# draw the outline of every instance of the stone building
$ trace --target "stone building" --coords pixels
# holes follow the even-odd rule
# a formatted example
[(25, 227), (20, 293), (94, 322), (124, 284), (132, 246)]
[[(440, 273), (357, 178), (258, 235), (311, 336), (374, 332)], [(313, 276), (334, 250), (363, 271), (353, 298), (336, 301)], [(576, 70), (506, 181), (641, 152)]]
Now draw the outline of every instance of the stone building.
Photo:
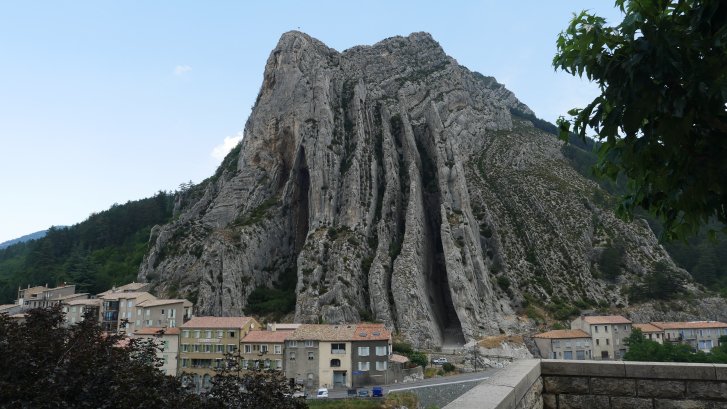
[(183, 375), (183, 382), (190, 384), (196, 392), (202, 392), (211, 387), (211, 380), (215, 373), (215, 369), (221, 367), (224, 363), (225, 357), (230, 355), (239, 356), (241, 341), (249, 332), (260, 328), (260, 324), (253, 318), (249, 317), (194, 317), (181, 326), (179, 360), (178, 373)]
[(533, 339), (537, 346), (540, 352), (540, 357), (544, 359), (588, 360), (592, 359), (592, 344), (591, 335), (579, 329), (573, 330), (554, 330), (534, 335)]
[(389, 361), (392, 350), (392, 344), (391, 333), (387, 330), (383, 324), (357, 324), (352, 340), (352, 351), (351, 355), (352, 363), (352, 387), (379, 384), (386, 384), (389, 380)]
[(259, 368), (268, 369), (284, 370), (284, 353), (285, 341), (294, 332), (285, 330), (276, 331), (264, 330), (255, 330), (248, 333), (241, 341), (241, 350), (240, 355), (242, 360), (241, 364), (243, 369)]
[(16, 304), (20, 305), (26, 308), (43, 308), (58, 305), (63, 301), (79, 298), (88, 298), (88, 294), (75, 294), (75, 285), (65, 285), (52, 288), (45, 286), (29, 287), (25, 289), (19, 289)]
[(147, 299), (137, 304), (137, 308), (135, 317), (133, 317), (135, 328), (161, 327), (174, 328), (178, 327), (192, 318), (192, 303), (185, 299)]
[(571, 329), (578, 329), (582, 330), (590, 335), (592, 340), (592, 359), (599, 360), (620, 360), (627, 351), (627, 347), (623, 341), (631, 334), (632, 322), (623, 316), (610, 315), (612, 316), (580, 316), (571, 322)]
[(177, 375), (180, 328), (163, 328), (148, 327), (139, 329), (133, 333), (133, 337), (142, 338), (153, 339), (161, 349), (156, 355), (161, 359), (163, 364), (159, 369), (163, 371), (166, 375), (173, 376)]
[(100, 305), (102, 300), (96, 298), (94, 299), (77, 299), (61, 302), (62, 310), (65, 314), (64, 318), (66, 326), (70, 326), (75, 324), (84, 320), (84, 316), (88, 312), (96, 316), (99, 316)]
[(649, 340), (654, 341), (660, 344), (663, 344), (664, 338), (664, 330), (652, 324), (648, 323), (632, 323), (632, 329), (640, 329), (645, 338)]
[(722, 336), (727, 336), (727, 324), (722, 322), (714, 321), (694, 321), (692, 322), (653, 322), (649, 323), (664, 331), (664, 338), (665, 342), (681, 342), (689, 345), (694, 349), (706, 352), (710, 352), (712, 348), (719, 345), (719, 338)]

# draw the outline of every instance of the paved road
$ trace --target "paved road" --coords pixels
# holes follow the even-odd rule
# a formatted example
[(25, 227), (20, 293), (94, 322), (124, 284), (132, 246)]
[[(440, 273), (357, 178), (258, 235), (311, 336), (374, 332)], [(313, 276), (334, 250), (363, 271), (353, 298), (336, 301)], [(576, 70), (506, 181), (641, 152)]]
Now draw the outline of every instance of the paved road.
[[(479, 381), (486, 379), (494, 375), (499, 369), (491, 368), (485, 371), (460, 374), (443, 377), (430, 378), (419, 381), (398, 384), (384, 385), (384, 394), (391, 392), (402, 391), (425, 388), (437, 385), (443, 385)], [(329, 391), (329, 398), (347, 398), (347, 389), (336, 389)], [(370, 386), (365, 388), (370, 390)]]

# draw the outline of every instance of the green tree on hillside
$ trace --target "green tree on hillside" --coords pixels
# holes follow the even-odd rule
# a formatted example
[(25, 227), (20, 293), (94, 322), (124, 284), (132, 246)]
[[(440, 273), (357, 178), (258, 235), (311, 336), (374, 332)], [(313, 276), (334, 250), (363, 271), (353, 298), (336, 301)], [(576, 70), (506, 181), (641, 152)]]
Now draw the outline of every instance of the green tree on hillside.
[(553, 60), (554, 66), (574, 75), (585, 76), (599, 85), (601, 94), (584, 108), (571, 110), (575, 121), (559, 120), (561, 136), (566, 139), (572, 130), (585, 140), (587, 127), (594, 129), (600, 145), (596, 174), (614, 179), (622, 173), (629, 177), (628, 193), (623, 197), (618, 209), (620, 215), (628, 217), (640, 206), (663, 220), (665, 238), (686, 237), (714, 218), (723, 224), (727, 223), (727, 130), (727, 63), (727, 2), (719, 0), (683, 0), (641, 1), (617, 0), (616, 4), (625, 14), (623, 21), (615, 26), (607, 25), (605, 19), (584, 11), (574, 16), (570, 24), (557, 40), (558, 51)]

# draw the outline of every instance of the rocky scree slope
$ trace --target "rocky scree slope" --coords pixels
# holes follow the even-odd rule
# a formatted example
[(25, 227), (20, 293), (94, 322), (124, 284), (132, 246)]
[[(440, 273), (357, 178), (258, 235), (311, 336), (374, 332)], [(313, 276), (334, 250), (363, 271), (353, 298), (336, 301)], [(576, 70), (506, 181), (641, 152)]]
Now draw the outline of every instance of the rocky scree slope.
[[(358, 321), (363, 316), (380, 320), (401, 333), (417, 347), (435, 347), (514, 330), (525, 324), (515, 313), (525, 298), (542, 302), (628, 303), (618, 290), (619, 284), (639, 279), (656, 261), (669, 258), (644, 222), (623, 223), (591, 200), (601, 189), (569, 167), (561, 152), (561, 143), (522, 118), (533, 112), (493, 78), (469, 71), (447, 55), (428, 33), (417, 33), (339, 52), (298, 31), (284, 34), (265, 65), (264, 80), (241, 143), (226, 159), (212, 178), (179, 196), (176, 221), (152, 230), (151, 248), (141, 265), (139, 279), (152, 281), (160, 292), (194, 298), (201, 314), (236, 315), (244, 312), (249, 294), (257, 287), (276, 287), (286, 280), (296, 281), (295, 321), (337, 323)], [(598, 254), (617, 238), (626, 249), (621, 280), (613, 285), (598, 279)]]

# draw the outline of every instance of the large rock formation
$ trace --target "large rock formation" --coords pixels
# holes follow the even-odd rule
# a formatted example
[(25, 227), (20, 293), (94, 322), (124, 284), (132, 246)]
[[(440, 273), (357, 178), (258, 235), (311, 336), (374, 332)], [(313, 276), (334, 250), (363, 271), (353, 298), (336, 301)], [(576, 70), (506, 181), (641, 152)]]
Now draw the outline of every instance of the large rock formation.
[[(514, 312), (526, 299), (545, 303), (627, 303), (618, 290), (619, 284), (641, 276), (655, 261), (668, 258), (645, 222), (623, 223), (593, 198), (604, 194), (597, 185), (574, 172), (561, 152), (562, 143), (525, 120), (533, 113), (500, 83), (460, 66), (427, 33), (417, 33), (339, 52), (300, 32), (285, 33), (266, 63), (263, 84), (239, 145), (212, 178), (180, 195), (176, 221), (153, 230), (151, 248), (141, 265), (140, 278), (154, 282), (161, 293), (176, 293), (196, 298), (199, 313), (221, 315), (242, 314), (250, 293), (258, 286), (278, 287), (282, 281), (297, 278), (295, 320), (306, 322), (352, 322), (369, 315), (398, 330), (420, 347), (454, 343), (507, 331), (521, 325)], [(616, 284), (597, 279), (599, 252), (617, 241), (624, 245), (623, 272)]]

